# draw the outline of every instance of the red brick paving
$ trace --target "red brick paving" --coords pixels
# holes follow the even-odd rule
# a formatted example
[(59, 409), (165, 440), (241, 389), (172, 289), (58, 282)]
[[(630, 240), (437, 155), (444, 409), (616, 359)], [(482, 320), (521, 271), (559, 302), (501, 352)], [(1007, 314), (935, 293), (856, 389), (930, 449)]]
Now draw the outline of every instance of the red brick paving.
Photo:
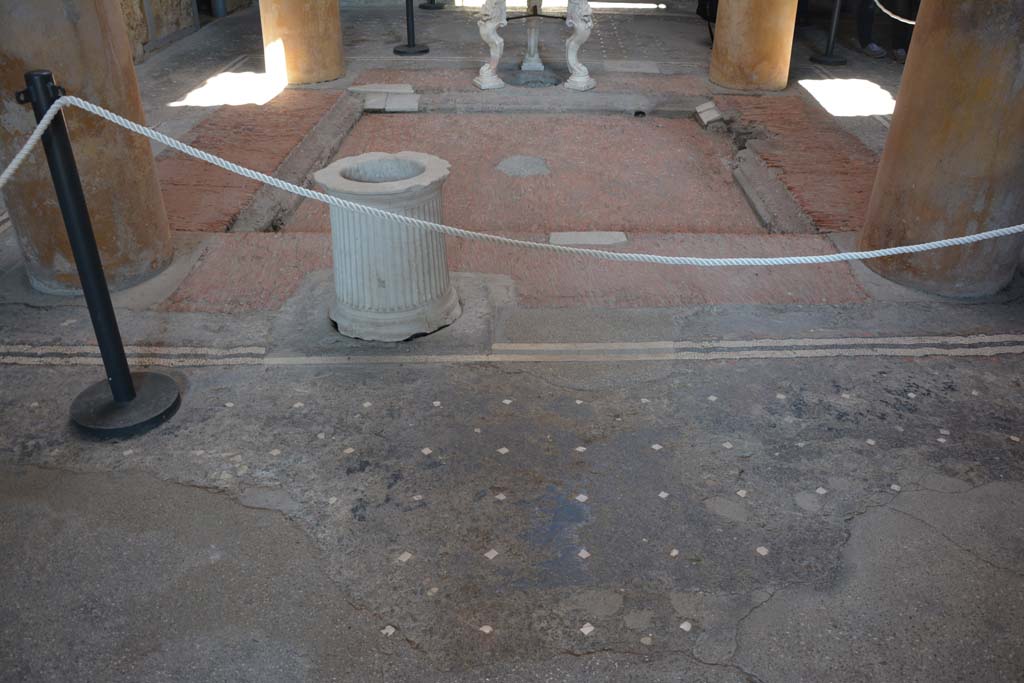
[(330, 241), (326, 236), (305, 234), (284, 235), (275, 233), (240, 233), (220, 236), (201, 258), (196, 267), (164, 305), (165, 310), (197, 312), (222, 312), (231, 313), (260, 310), (276, 310), (295, 293), (304, 278), (311, 272), (331, 267)]
[[(845, 264), (794, 267), (709, 269), (619, 263), (550, 254), (453, 239), (449, 241), (449, 263), (453, 271), (511, 275), (521, 304), (532, 307), (602, 306), (607, 307), (668, 307), (697, 304), (831, 304), (861, 302), (868, 299)], [(305, 275), (331, 267), (330, 238), (325, 234), (249, 233), (221, 235), (165, 306), (166, 310), (198, 312), (235, 312), (278, 309), (297, 291)], [(800, 235), (639, 235), (618, 250), (677, 255), (728, 256), (768, 256), (835, 252), (824, 237)], [(527, 239), (542, 241), (543, 235), (525, 235)]]
[[(328, 91), (286, 90), (266, 105), (224, 106), (198, 125), (193, 146), (262, 172), (272, 174), (291, 151), (308, 133), (343, 94)], [(226, 230), (259, 188), (259, 184), (175, 152), (158, 158), (157, 167), (172, 230), (219, 232)]]
[[(697, 304), (839, 304), (865, 301), (867, 297), (846, 264), (811, 266), (763, 268), (701, 268), (618, 263), (581, 257), (569, 257), (459, 240), (449, 240), (449, 261), (453, 270), (505, 274), (513, 278), (521, 305), (532, 307), (600, 306), (605, 307), (669, 307)], [(802, 235), (634, 235), (628, 244), (610, 250), (663, 254), (716, 257), (735, 256), (774, 256), (834, 253), (835, 249), (823, 237)], [(544, 237), (535, 235), (533, 241), (541, 241)]]
[[(436, 154), (452, 163), (452, 173), (445, 187), (445, 221), (457, 226), (499, 233), (530, 233), (571, 230), (622, 230), (632, 232), (678, 232), (756, 234), (763, 231), (723, 162), (733, 156), (731, 141), (703, 131), (692, 120), (572, 115), (420, 114), (404, 116), (365, 115), (344, 141), (338, 156), (356, 155), (369, 151), (397, 152), (407, 150)], [(548, 175), (513, 178), (495, 169), (502, 160), (515, 154), (545, 158), (552, 172)], [(298, 230), (316, 229), (308, 220), (302, 220)]]
[(878, 164), (878, 157), (854, 136), (841, 129), (825, 110), (799, 96), (720, 96), (715, 98), (721, 107), (738, 112), (741, 122), (763, 127), (770, 135), (767, 139), (753, 141), (750, 146), (771, 167), (779, 170), (781, 180), (798, 203), (822, 232), (858, 230), (863, 226)]

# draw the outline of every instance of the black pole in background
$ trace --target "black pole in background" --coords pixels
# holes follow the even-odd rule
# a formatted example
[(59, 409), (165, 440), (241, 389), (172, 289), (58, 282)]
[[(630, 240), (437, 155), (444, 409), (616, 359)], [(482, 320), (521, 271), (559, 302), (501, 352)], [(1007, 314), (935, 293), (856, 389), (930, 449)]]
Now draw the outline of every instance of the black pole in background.
[(415, 38), (415, 24), (413, 0), (406, 0), (407, 44), (394, 47), (394, 53), (400, 55), (419, 55), (429, 53), (429, 47), (425, 45), (417, 45)]
[(847, 64), (846, 58), (835, 54), (836, 40), (840, 19), (842, 0), (834, 0), (833, 9), (831, 19), (830, 30), (827, 41), (826, 49), (824, 54), (816, 54), (811, 56), (811, 61), (820, 64), (837, 66)]
[(425, 10), (439, 10), (444, 9), (445, 5), (440, 3), (435, 0), (429, 0), (428, 2), (424, 2), (419, 4), (419, 8)]
[[(173, 415), (180, 402), (180, 395), (174, 379), (155, 373), (131, 373), (125, 353), (88, 210), (63, 112), (59, 112), (41, 138), (69, 240), (107, 376), (106, 381), (95, 384), (76, 398), (72, 406), (72, 420), (84, 428), (103, 434), (129, 434), (156, 425)], [(40, 70), (25, 73), (27, 89), (17, 94), (18, 103), (31, 103), (38, 123), (63, 92), (49, 71)]]

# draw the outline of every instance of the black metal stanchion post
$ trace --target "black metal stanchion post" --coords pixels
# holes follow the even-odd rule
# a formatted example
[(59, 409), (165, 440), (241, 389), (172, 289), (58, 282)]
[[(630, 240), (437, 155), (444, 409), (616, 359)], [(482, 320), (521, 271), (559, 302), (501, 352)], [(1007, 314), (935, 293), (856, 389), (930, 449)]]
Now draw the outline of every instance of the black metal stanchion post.
[[(63, 112), (57, 114), (43, 136), (42, 141), (66, 229), (107, 376), (107, 380), (91, 385), (74, 400), (71, 407), (71, 419), (79, 427), (100, 435), (121, 436), (144, 431), (170, 418), (180, 405), (180, 393), (176, 382), (166, 375), (152, 372), (130, 372), (91, 223)], [(49, 71), (32, 71), (25, 74), (27, 89), (17, 94), (19, 103), (31, 103), (37, 121), (41, 120), (51, 106), (63, 94)]]
[(394, 53), (400, 55), (421, 55), (429, 52), (429, 47), (425, 45), (417, 45), (415, 37), (415, 24), (413, 0), (406, 0), (407, 43), (394, 47)]
[(839, 25), (842, 0), (834, 0), (833, 8), (830, 26), (830, 30), (827, 41), (826, 49), (823, 54), (816, 54), (811, 56), (811, 61), (819, 64), (836, 66), (841, 65), (845, 65), (847, 62), (846, 58), (835, 54), (836, 39)]

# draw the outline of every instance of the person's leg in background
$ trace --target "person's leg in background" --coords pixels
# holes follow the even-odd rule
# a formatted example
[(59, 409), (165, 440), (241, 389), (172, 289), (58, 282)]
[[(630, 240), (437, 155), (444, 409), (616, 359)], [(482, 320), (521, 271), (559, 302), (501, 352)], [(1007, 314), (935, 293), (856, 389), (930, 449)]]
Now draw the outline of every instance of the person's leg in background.
[(887, 52), (876, 43), (873, 38), (873, 30), (876, 6), (873, 0), (856, 0), (858, 3), (856, 21), (858, 42), (863, 53), (874, 58), (881, 58), (886, 56)]
[[(893, 31), (893, 58), (900, 63), (905, 63), (912, 37), (913, 27), (902, 22), (896, 22)], [(920, 0), (899, 0), (895, 5), (895, 13), (903, 17), (916, 20), (918, 10), (920, 6)]]

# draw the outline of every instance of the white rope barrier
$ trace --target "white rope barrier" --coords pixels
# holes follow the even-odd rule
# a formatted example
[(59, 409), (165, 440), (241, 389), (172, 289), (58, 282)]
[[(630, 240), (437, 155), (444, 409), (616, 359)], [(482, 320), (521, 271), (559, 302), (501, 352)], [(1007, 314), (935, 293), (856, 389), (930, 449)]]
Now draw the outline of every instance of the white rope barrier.
[(290, 183), (236, 164), (198, 149), (74, 96), (63, 96), (53, 104), (21, 149), (0, 176), (0, 189), (7, 182), (38, 142), (49, 124), (63, 107), (75, 106), (144, 137), (238, 175), (261, 182), (290, 193), (340, 208), (394, 221), (414, 227), (433, 231), (459, 238), (476, 240), (501, 245), (621, 262), (709, 267), (809, 265), (856, 261), (916, 253), (958, 246), (1024, 233), (1024, 224), (987, 231), (976, 234), (919, 244), (867, 251), (800, 256), (768, 257), (708, 258), (608, 251), (534, 242), (467, 230), (393, 213), (374, 207), (358, 204)]
[(880, 10), (885, 14), (896, 21), (910, 25), (916, 25), (916, 20), (912, 20), (898, 15), (884, 6), (880, 0), (874, 0), (875, 3)]

